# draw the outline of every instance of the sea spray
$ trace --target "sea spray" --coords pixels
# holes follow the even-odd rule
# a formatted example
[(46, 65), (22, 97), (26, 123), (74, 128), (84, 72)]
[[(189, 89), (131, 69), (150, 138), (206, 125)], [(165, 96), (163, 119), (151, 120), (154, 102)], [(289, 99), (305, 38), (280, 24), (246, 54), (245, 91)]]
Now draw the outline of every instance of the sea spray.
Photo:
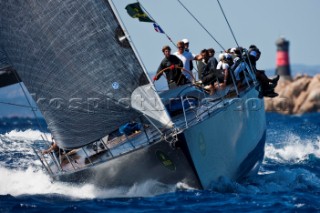
[[(267, 139), (264, 159), (258, 175), (249, 178), (240, 182), (235, 182), (222, 178), (209, 190), (185, 190), (186, 187), (179, 187), (179, 183), (175, 186), (163, 187), (153, 180), (127, 188), (101, 189), (89, 184), (74, 185), (57, 182), (51, 182), (51, 178), (43, 169), (36, 157), (32, 152), (30, 144), (44, 144), (44, 141), (38, 140), (38, 136), (32, 136), (40, 133), (36, 130), (14, 131), (0, 135), (0, 208), (20, 205), (18, 210), (26, 210), (34, 209), (46, 211), (51, 209), (69, 210), (75, 208), (91, 211), (118, 211), (126, 209), (131, 212), (141, 208), (153, 211), (189, 211), (198, 211), (210, 212), (213, 208), (217, 211), (250, 211), (254, 209), (276, 211), (318, 211), (320, 204), (319, 199), (320, 187), (320, 157), (319, 150), (320, 114), (297, 116), (285, 116), (267, 113)], [(158, 196), (159, 191), (165, 193)]]
[(136, 184), (131, 187), (123, 187), (102, 189), (90, 184), (74, 185), (74, 184), (59, 182), (52, 182), (51, 177), (41, 170), (36, 170), (31, 167), (25, 170), (11, 169), (0, 167), (0, 172), (1, 176), (0, 181), (0, 195), (4, 195), (9, 194), (14, 196), (29, 195), (40, 195), (53, 194), (70, 197), (76, 199), (112, 198), (119, 197), (149, 197), (170, 192), (174, 192), (177, 188), (173, 185), (164, 185), (154, 180), (150, 180), (140, 184)]
[(315, 157), (320, 159), (320, 136), (316, 141), (310, 140), (301, 140), (298, 135), (290, 134), (287, 141), (281, 144), (282, 145), (276, 144), (266, 144), (265, 150), (266, 152), (265, 160), (267, 160), (271, 159), (279, 163), (298, 163), (302, 161), (306, 160), (312, 155)]

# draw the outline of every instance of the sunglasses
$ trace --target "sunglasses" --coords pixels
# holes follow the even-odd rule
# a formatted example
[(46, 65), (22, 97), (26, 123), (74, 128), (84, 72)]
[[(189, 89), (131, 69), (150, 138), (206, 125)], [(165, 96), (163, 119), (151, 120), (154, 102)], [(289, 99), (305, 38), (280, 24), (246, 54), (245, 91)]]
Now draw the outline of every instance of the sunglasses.
[(183, 49), (185, 47), (183, 46), (178, 46), (179, 49)]

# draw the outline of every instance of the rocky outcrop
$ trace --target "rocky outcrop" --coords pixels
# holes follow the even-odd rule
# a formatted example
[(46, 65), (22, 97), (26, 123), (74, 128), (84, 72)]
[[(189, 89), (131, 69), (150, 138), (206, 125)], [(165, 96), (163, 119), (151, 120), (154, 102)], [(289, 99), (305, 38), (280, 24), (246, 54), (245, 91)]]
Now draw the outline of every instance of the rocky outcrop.
[(301, 114), (313, 112), (320, 112), (320, 74), (311, 77), (306, 75), (299, 75), (295, 77), (292, 81), (283, 79), (281, 77), (275, 90), (280, 96), (273, 98), (265, 98), (265, 108), (267, 112), (276, 112), (284, 114)]

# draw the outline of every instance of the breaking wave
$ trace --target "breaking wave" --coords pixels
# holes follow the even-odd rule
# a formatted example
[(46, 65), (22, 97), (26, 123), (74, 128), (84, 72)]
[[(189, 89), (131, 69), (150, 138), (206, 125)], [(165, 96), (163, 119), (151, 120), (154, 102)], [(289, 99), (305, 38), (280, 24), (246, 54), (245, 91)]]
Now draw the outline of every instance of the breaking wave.
[(91, 184), (77, 185), (73, 185), (69, 183), (56, 182), (52, 182), (50, 176), (42, 169), (41, 162), (38, 160), (31, 147), (36, 143), (38, 144), (38, 148), (45, 147), (45, 142), (43, 141), (41, 136), (50, 138), (50, 134), (46, 133), (44, 134), (37, 130), (20, 131), (14, 130), (8, 133), (0, 135), (0, 172), (1, 176), (0, 181), (0, 195), (4, 195), (9, 194), (14, 196), (25, 195), (32, 195), (55, 194), (77, 198), (85, 199), (117, 197), (147, 197), (174, 191), (178, 186), (172, 185), (170, 186), (162, 184), (154, 180), (150, 180), (144, 183), (135, 185), (129, 188), (122, 187), (111, 189), (100, 189)]
[[(38, 149), (46, 148), (46, 144), (43, 138), (50, 137), (50, 133), (43, 133), (38, 130), (27, 129), (23, 131), (13, 130), (4, 134), (0, 134), (0, 195), (5, 195), (9, 194), (13, 196), (26, 195), (44, 195), (51, 194), (70, 197), (70, 199), (86, 199), (124, 197), (146, 197), (153, 196), (165, 193), (176, 192), (182, 189), (189, 191), (196, 194), (205, 192), (192, 189), (182, 183), (178, 183), (170, 186), (162, 184), (154, 180), (149, 180), (144, 183), (127, 188), (100, 189), (90, 184), (78, 185), (73, 185), (69, 183), (51, 182), (50, 176), (44, 171), (40, 162), (34, 153), (31, 147), (36, 145)], [(272, 121), (272, 125), (269, 124), (267, 135), (267, 140), (265, 148), (265, 157), (258, 175), (252, 177), (240, 183), (221, 178), (217, 183), (213, 184), (211, 192), (219, 193), (259, 194), (261, 195), (279, 193), (296, 193), (301, 192), (316, 193), (320, 191), (320, 180), (317, 174), (320, 174), (320, 138), (319, 134), (310, 134), (319, 128), (317, 125), (311, 122), (307, 129), (304, 129), (305, 133), (294, 131), (295, 126), (289, 126), (285, 128), (281, 128), (281, 122)], [(298, 124), (292, 122), (292, 125), (300, 125)], [(295, 117), (290, 117), (293, 119), (298, 119)]]

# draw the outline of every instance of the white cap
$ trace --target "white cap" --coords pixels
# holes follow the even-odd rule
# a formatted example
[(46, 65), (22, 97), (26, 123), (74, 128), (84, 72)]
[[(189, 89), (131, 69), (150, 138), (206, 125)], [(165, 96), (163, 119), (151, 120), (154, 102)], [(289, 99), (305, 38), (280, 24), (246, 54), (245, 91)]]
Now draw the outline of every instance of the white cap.
[(226, 53), (225, 54), (225, 59), (231, 59), (232, 57), (230, 54)]
[(189, 43), (188, 39), (182, 39), (182, 42), (185, 43)]
[(237, 48), (231, 48), (230, 51), (231, 53), (235, 53), (236, 49)]
[(223, 60), (224, 58), (225, 60), (225, 55), (226, 54), (223, 53), (219, 54), (219, 61)]

